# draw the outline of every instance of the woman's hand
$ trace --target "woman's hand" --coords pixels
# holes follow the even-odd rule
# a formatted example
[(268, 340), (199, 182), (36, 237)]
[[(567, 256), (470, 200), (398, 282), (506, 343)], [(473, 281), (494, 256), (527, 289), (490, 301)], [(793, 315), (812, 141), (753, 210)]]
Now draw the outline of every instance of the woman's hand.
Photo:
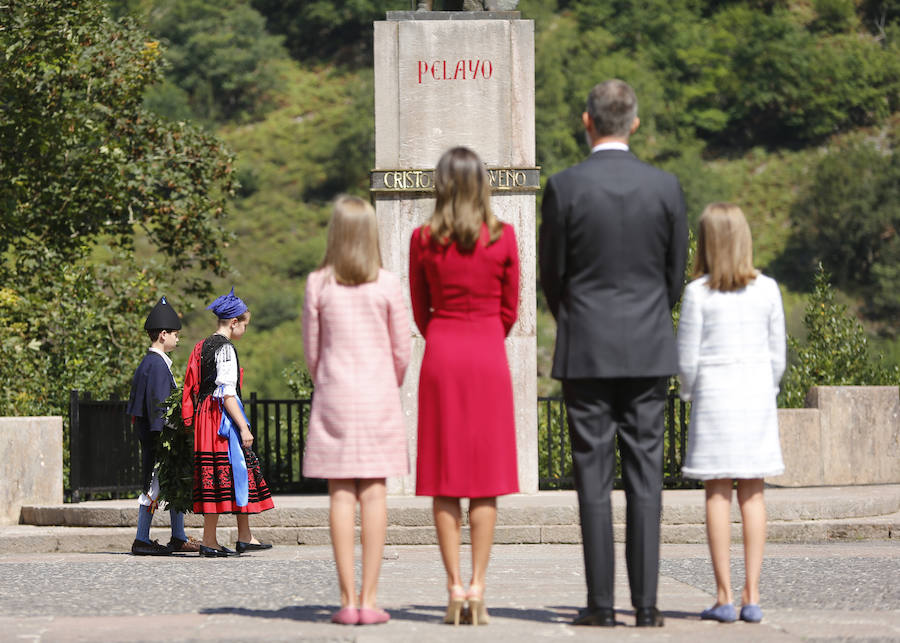
[(242, 446), (246, 449), (251, 448), (254, 441), (254, 438), (250, 432), (249, 428), (245, 427), (240, 430), (240, 434)]

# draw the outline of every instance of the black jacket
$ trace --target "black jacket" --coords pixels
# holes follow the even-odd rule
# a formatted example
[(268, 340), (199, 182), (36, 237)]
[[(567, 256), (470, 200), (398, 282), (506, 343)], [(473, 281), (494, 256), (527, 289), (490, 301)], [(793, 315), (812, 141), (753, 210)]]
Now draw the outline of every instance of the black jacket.
[(677, 355), (671, 312), (682, 292), (688, 240), (684, 198), (677, 177), (642, 162), (628, 151), (608, 150), (593, 153), (588, 159), (549, 178), (543, 197), (539, 245), (540, 283), (551, 311), (558, 323), (552, 375), (556, 379), (644, 377), (671, 375), (677, 371)]

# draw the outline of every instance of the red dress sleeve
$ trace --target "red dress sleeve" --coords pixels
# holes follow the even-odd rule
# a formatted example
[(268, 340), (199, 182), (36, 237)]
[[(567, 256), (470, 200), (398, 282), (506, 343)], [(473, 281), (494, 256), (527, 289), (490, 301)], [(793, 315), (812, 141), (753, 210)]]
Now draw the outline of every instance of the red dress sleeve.
[(412, 235), (410, 243), (409, 274), (411, 302), (414, 320), (420, 332), (424, 338), (431, 316), (431, 300), (425, 271), (424, 260), (425, 246), (429, 241), (423, 228), (417, 228)]
[(193, 422), (196, 400), (199, 392), (200, 370), (200, 354), (202, 349), (203, 341), (199, 341), (195, 346), (189, 358), (184, 380), (184, 384), (182, 394), (182, 405), (181, 409), (182, 419), (185, 426), (191, 426)]
[(503, 234), (503, 241), (506, 245), (508, 255), (505, 263), (501, 286), (501, 317), (506, 335), (508, 335), (517, 318), (519, 295), (520, 272), (518, 250), (514, 229), (511, 225), (504, 225)]

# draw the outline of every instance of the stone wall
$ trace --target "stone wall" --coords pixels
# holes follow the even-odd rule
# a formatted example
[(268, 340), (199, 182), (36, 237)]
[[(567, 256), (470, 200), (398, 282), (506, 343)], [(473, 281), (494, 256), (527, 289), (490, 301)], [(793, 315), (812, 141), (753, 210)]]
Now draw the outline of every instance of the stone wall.
[(779, 409), (779, 427), (785, 467), (784, 475), (766, 479), (769, 483), (782, 486), (851, 485), (900, 483), (900, 394), (897, 387), (842, 386), (838, 387), (813, 387), (807, 397), (807, 409)]
[(25, 505), (45, 505), (63, 503), (62, 417), (0, 417), (0, 524), (18, 524), (21, 507)]

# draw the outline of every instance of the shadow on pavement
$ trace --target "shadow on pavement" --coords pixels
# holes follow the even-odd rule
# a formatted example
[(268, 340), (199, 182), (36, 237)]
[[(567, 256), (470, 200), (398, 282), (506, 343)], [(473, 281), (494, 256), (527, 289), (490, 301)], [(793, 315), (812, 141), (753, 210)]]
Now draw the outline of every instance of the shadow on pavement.
[[(222, 614), (271, 619), (284, 619), (308, 622), (328, 622), (332, 613), (338, 609), (338, 605), (303, 605), (286, 607), (275, 610), (255, 609), (240, 607), (203, 608), (198, 613), (209, 615)], [(489, 614), (495, 618), (514, 619), (552, 624), (568, 624), (577, 613), (577, 609), (571, 606), (550, 606), (546, 608), (519, 608), (489, 607)], [(387, 609), (393, 620), (423, 622), (441, 622), (443, 615), (443, 608), (435, 605), (412, 605), (407, 607)], [(665, 610), (662, 615), (667, 619), (697, 620), (699, 615), (695, 612)], [(616, 610), (616, 620), (618, 625), (633, 625), (634, 612), (630, 610)]]
[(333, 605), (305, 605), (286, 607), (274, 610), (256, 609), (237, 607), (206, 608), (199, 610), (199, 613), (209, 615), (224, 614), (271, 619), (284, 619), (313, 622), (328, 622), (332, 613), (337, 608)]

